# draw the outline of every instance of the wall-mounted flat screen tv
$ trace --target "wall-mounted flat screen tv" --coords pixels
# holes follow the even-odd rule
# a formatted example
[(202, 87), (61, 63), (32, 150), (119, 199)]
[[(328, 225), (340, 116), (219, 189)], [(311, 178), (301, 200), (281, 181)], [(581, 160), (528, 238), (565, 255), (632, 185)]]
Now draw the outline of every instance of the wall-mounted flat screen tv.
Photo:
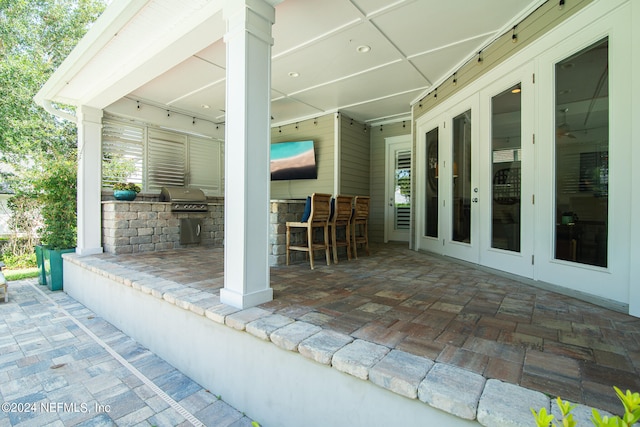
[(270, 151), (270, 162), (271, 180), (317, 179), (317, 171), (315, 158), (314, 141), (309, 140), (307, 141), (296, 141), (276, 143), (271, 144)]

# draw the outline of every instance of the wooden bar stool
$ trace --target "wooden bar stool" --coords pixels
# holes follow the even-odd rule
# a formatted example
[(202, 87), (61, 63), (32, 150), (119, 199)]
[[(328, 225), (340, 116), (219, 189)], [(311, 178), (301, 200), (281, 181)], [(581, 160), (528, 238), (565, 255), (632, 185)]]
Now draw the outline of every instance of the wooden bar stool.
[(368, 223), (370, 199), (370, 196), (355, 196), (354, 207), (352, 222), (352, 244), (354, 256), (357, 260), (357, 247), (359, 244), (364, 246), (365, 251), (367, 255), (370, 255), (368, 237)]
[[(351, 260), (351, 220), (353, 209), (353, 196), (348, 196), (339, 195), (335, 198), (332, 218), (329, 223), (331, 238), (331, 244), (333, 252), (333, 257), (334, 263), (338, 264), (337, 248), (343, 246), (347, 248), (347, 259)], [(337, 235), (337, 227), (345, 227), (345, 240), (338, 240)]]
[[(289, 265), (290, 254), (290, 250), (307, 252), (309, 257), (311, 269), (314, 269), (314, 250), (320, 250), (324, 249), (327, 265), (330, 265), (329, 237), (328, 228), (328, 223), (330, 215), (331, 194), (315, 193), (311, 196), (310, 202), (311, 206), (310, 215), (307, 221), (293, 222), (286, 222), (286, 264)], [(304, 245), (291, 244), (291, 230), (297, 228), (306, 229), (306, 241)], [(323, 229), (323, 242), (318, 242), (314, 241), (314, 230), (319, 228)]]

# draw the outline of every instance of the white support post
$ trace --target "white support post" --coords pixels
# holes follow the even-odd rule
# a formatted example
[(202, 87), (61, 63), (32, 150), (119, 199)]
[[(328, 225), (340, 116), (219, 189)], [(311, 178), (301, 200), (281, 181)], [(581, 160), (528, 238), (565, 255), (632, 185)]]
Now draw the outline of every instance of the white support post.
[(227, 57), (226, 84), (225, 192), (224, 287), (220, 294), (221, 301), (238, 308), (246, 308), (273, 300), (273, 291), (270, 286), (268, 250), (270, 182), (269, 160), (270, 138), (270, 103), (272, 27), (275, 19), (275, 9), (263, 0), (233, 0), (226, 3), (224, 11), (228, 31), (225, 36)]
[(101, 139), (103, 110), (81, 106), (77, 109), (78, 155), (77, 200), (77, 242), (76, 253), (83, 255), (102, 253), (101, 238), (101, 170), (102, 148)]
[[(631, 249), (630, 258), (629, 295), (629, 314), (640, 318), (640, 264), (636, 261), (640, 259), (640, 221), (632, 219), (630, 233)], [(629, 174), (631, 190), (631, 218), (637, 218), (640, 213), (640, 170), (635, 166), (640, 160), (640, 148), (637, 143), (631, 143), (631, 170)], [(638, 142), (640, 137), (640, 109), (639, 105), (640, 95), (640, 81), (636, 77), (630, 81), (632, 106), (631, 129), (631, 141)], [(631, 74), (640, 72), (640, 54), (633, 48), (631, 52), (632, 69)], [(640, 4), (631, 1), (631, 22), (635, 23), (640, 22)], [(633, 46), (640, 42), (640, 28), (636, 25), (631, 25), (632, 38), (629, 43)], [(614, 252), (610, 249), (609, 253)]]

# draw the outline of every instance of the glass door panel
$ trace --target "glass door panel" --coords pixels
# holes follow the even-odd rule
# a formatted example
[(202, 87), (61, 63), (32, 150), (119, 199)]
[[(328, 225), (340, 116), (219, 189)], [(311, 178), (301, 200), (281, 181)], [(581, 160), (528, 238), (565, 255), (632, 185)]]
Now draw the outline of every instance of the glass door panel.
[(412, 161), (411, 140), (409, 135), (385, 138), (387, 166), (385, 182), (387, 203), (385, 214), (385, 241), (409, 241), (409, 237), (411, 222), (411, 165)]
[(456, 242), (471, 243), (471, 204), (472, 200), (471, 147), (471, 110), (469, 110), (453, 118), (452, 123), (453, 136), (452, 147), (453, 168), (452, 173), (452, 234), (451, 239)]
[(394, 202), (395, 210), (393, 231), (401, 231), (405, 233), (409, 231), (410, 225), (411, 182), (411, 151), (410, 150), (400, 150), (396, 151), (395, 162), (395, 171)]
[(491, 194), (492, 198), (491, 207), (491, 248), (520, 252), (521, 246), (521, 179), (522, 170), (521, 166), (522, 158), (521, 135), (522, 123), (521, 84), (519, 83), (491, 98), (491, 147), (492, 177)]
[(424, 228), (426, 237), (438, 238), (438, 233), (439, 225), (438, 221), (439, 213), (439, 204), (438, 200), (439, 194), (438, 182), (439, 178), (438, 169), (438, 149), (439, 129), (437, 127), (426, 133), (426, 167), (425, 198), (425, 221)]
[(555, 259), (603, 267), (607, 267), (608, 239), (609, 135), (608, 40), (604, 39), (560, 62), (555, 65), (556, 119), (555, 146)]

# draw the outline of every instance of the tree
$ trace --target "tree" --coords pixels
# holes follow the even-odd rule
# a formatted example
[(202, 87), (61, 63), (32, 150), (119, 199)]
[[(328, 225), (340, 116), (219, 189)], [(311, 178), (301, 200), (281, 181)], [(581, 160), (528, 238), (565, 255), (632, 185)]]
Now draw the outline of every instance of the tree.
[[(103, 11), (108, 0), (0, 0), (0, 179), (7, 184), (22, 200), (37, 200), (33, 184), (38, 182), (47, 167), (58, 159), (73, 159), (77, 143), (75, 124), (57, 118), (35, 104), (33, 98), (38, 91)], [(30, 234), (33, 230), (21, 230), (21, 234)], [(56, 106), (73, 113), (70, 107)], [(19, 216), (29, 215), (20, 209)], [(30, 206), (19, 202), (13, 206)], [(75, 204), (68, 208), (75, 211)], [(24, 224), (24, 220), (14, 222)]]
[(0, 161), (14, 165), (22, 165), (35, 153), (67, 152), (76, 146), (76, 132), (73, 124), (56, 118), (36, 105), (32, 98), (73, 48), (104, 9), (104, 0), (0, 0)]

